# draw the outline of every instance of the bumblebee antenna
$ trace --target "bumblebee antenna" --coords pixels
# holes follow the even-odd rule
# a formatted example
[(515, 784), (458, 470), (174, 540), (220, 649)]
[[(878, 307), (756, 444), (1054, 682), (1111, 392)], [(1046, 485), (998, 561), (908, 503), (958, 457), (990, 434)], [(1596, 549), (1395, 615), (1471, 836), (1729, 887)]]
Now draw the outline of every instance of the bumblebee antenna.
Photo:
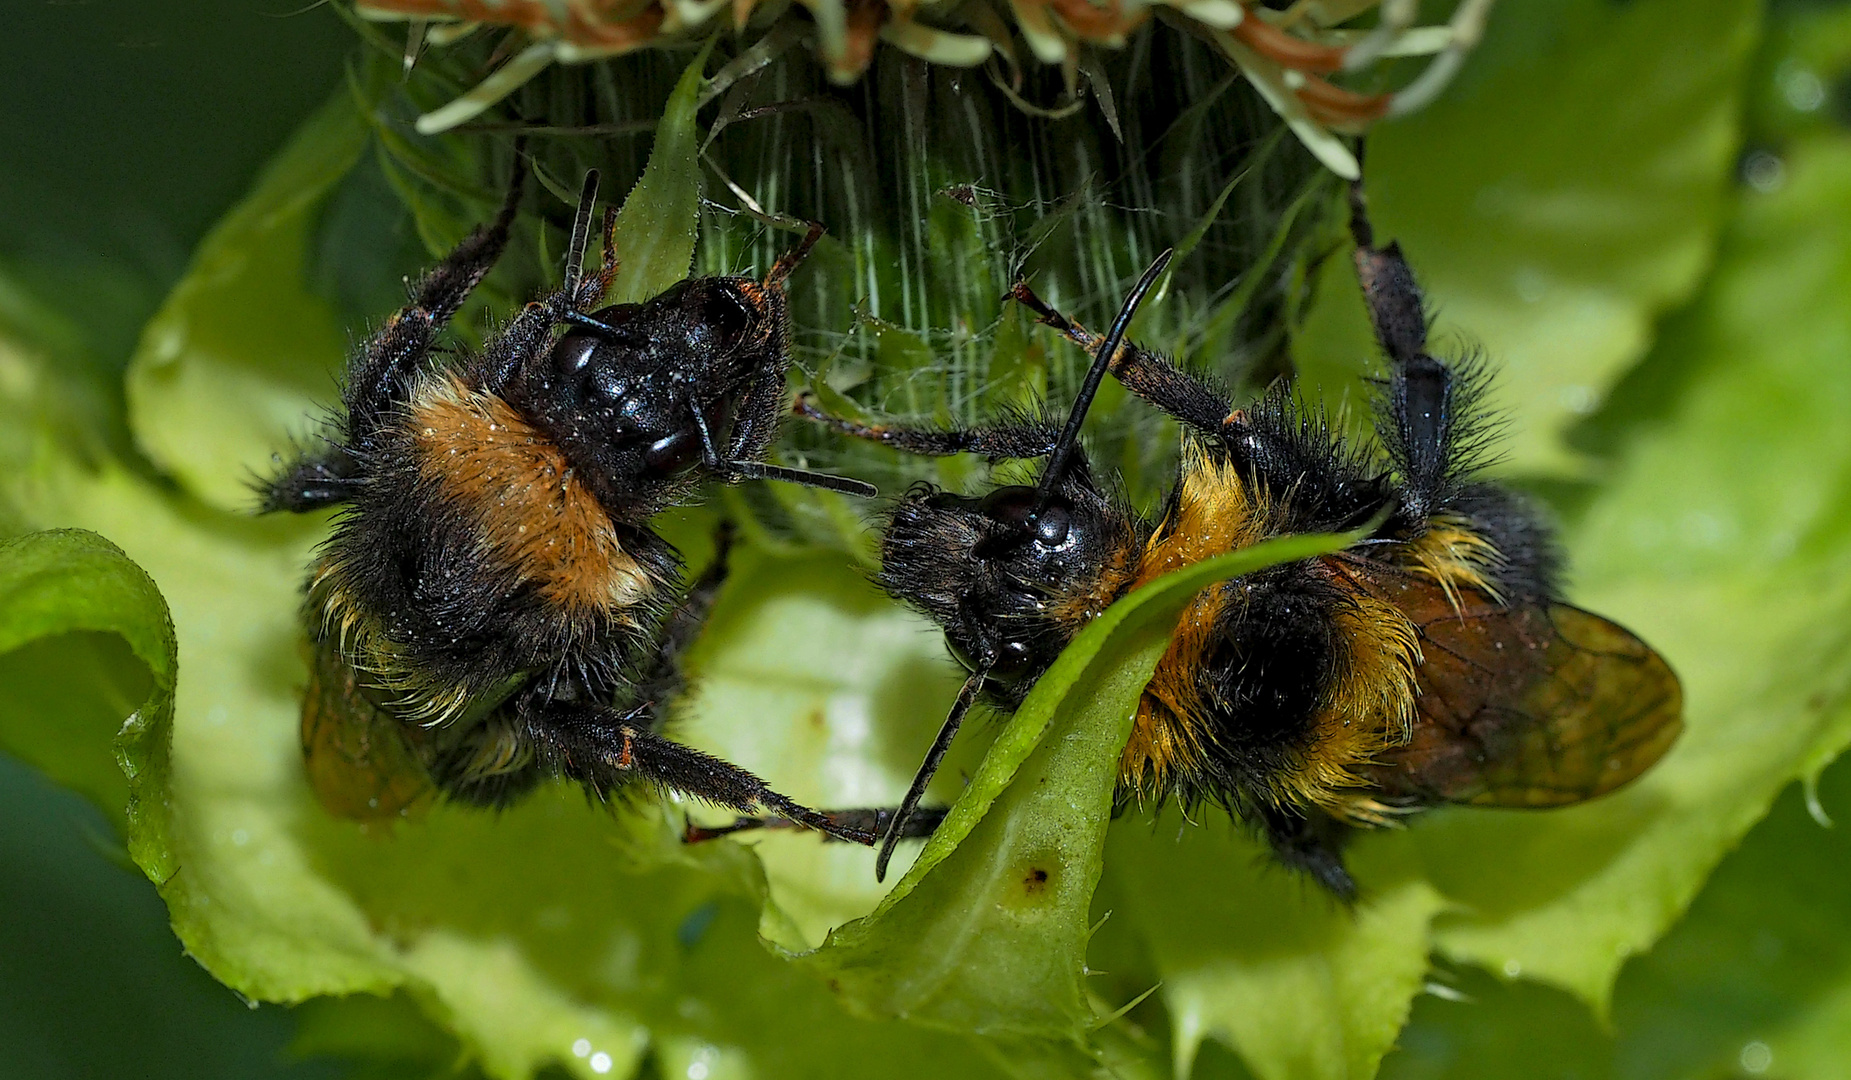
[(583, 262), (588, 243), (593, 209), (598, 191), (600, 176), (596, 169), (588, 170), (584, 179), (570, 239), (564, 273), (563, 291), (575, 309), (578, 302), (577, 294), (583, 278)]
[(788, 278), (808, 256), (812, 249), (825, 233), (826, 229), (821, 223), (810, 222), (805, 236), (796, 247), (780, 256), (767, 274), (764, 284), (767, 289), (781, 289)]
[(1080, 429), (1106, 372), (1120, 345), (1131, 321), (1146, 295), (1172, 258), (1173, 249), (1165, 249), (1147, 269), (1126, 299), (1098, 350), (1037, 487), (1034, 511), (1037, 515), (1046, 507), (1061, 479), (1078, 441)]
[(915, 811), (987, 677), (989, 668), (984, 665), (969, 675), (900, 805), (889, 822), (875, 863), (876, 882), (884, 881), (888, 865), (898, 841), (905, 833), (905, 828)]

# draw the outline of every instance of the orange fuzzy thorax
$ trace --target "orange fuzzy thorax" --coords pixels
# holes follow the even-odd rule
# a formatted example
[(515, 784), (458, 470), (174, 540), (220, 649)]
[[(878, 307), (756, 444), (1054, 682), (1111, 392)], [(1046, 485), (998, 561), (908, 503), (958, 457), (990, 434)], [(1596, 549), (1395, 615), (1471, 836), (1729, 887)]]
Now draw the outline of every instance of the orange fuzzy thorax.
[(661, 585), (623, 546), (615, 526), (599, 501), (574, 471), (565, 454), (502, 399), (470, 389), (452, 376), (434, 380), (413, 399), (408, 420), (422, 475), (473, 516), (485, 557), (506, 568), (521, 583), (530, 585), (567, 617), (604, 613), (621, 621)]

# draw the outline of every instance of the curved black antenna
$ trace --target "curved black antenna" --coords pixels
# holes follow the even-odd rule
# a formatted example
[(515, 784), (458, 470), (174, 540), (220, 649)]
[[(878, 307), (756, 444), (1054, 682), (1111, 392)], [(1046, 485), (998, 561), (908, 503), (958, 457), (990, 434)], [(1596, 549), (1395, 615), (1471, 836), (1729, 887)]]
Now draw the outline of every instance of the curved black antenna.
[(907, 793), (891, 819), (885, 832), (875, 865), (876, 881), (884, 881), (887, 868), (897, 842), (905, 833), (905, 828), (916, 809), (988, 675), (988, 667), (981, 667), (970, 674), (960, 691), (932, 746), (917, 772)]
[(588, 243), (592, 214), (598, 190), (600, 176), (596, 169), (588, 170), (584, 179), (570, 239), (564, 273), (563, 291), (569, 303), (576, 305), (578, 301), (577, 293), (583, 278), (583, 262)]
[(1037, 487), (1034, 513), (1039, 514), (1047, 505), (1078, 442), (1079, 432), (1105, 374), (1123, 339), (1128, 326), (1144, 298), (1171, 259), (1174, 249), (1165, 249), (1146, 270), (1125, 301), (1098, 350)]

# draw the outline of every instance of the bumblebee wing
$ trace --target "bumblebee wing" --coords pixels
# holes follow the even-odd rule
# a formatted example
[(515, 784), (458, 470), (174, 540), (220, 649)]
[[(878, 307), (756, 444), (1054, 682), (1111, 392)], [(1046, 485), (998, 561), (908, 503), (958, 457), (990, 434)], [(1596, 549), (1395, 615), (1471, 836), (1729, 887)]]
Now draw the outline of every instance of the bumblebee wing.
[(301, 713), (301, 739), (306, 773), (320, 803), (334, 816), (361, 821), (388, 819), (425, 807), (436, 792), (425, 767), (407, 740), (404, 724), (363, 695), (355, 673), (332, 639), (324, 638), (311, 643), (310, 678)]
[(1505, 807), (1551, 807), (1576, 803), (1603, 795), (1635, 778), (1664, 754), (1682, 730), (1681, 687), (1665, 661), (1629, 631), (1597, 615), (1561, 603), (1505, 606), (1472, 591), (1462, 591), (1455, 601), (1425, 579), (1405, 579), (1385, 590), (1419, 629), (1423, 658), (1419, 676), (1418, 716), (1410, 742), (1381, 753), (1370, 774), (1386, 794), (1428, 803), (1448, 802)]

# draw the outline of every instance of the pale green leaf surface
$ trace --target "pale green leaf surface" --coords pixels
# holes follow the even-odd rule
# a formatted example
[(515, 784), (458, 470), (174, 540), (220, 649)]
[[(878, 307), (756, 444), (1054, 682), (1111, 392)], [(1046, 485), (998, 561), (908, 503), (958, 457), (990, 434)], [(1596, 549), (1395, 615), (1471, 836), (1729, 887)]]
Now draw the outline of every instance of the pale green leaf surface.
[[(1663, 0), (1616, 4), (1598, 0), (1505, 0), (1494, 9), (1487, 35), (1450, 90), (1429, 108), (1379, 127), (1368, 139), (1366, 168), (1375, 223), (1384, 239), (1399, 239), (1435, 305), (1439, 334), (1482, 345), (1498, 363), (1497, 403), (1511, 418), (1505, 451), (1510, 467), (1527, 472), (1581, 472), (1587, 466), (1560, 443), (1565, 428), (1597, 407), (1616, 381), (1650, 346), (1654, 318), (1689, 295), (1707, 266), (1738, 144), (1739, 85), (1756, 39), (1760, 5), (1749, 0), (1703, 3)], [(1314, 381), (1351, 389), (1359, 334), (1331, 341), (1315, 328), (1294, 352)], [(1341, 258), (1325, 267), (1321, 296), (1356, 291)]]
[[(1469, 1080), (1494, 1075), (1507, 1080), (1717, 1080), (1759, 1073), (1796, 1080), (1834, 1080), (1844, 1072), (1846, 987), (1851, 984), (1851, 958), (1843, 930), (1843, 913), (1851, 899), (1851, 839), (1842, 827), (1822, 827), (1798, 783), (1789, 785), (1770, 813), (1719, 866), (1686, 915), (1651, 952), (1628, 963), (1616, 986), (1609, 1025), (1601, 1025), (1583, 1005), (1563, 991), (1528, 981), (1505, 983), (1473, 969), (1448, 969), (1433, 976), (1444, 994), (1418, 998), (1412, 1019), (1382, 1070), (1387, 1080)], [(1840, 759), (1823, 775), (1816, 798), (1823, 812), (1841, 817), (1851, 810), (1851, 759)]]
[(1175, 1076), (1188, 1077), (1202, 1040), (1212, 1035), (1235, 1046), (1259, 1080), (1368, 1079), (1395, 1039), (1427, 971), (1427, 926), (1445, 901), (1420, 874), (1421, 862), (1406, 832), (1395, 834), (1352, 861), (1352, 870), (1368, 889), (1353, 911), (1320, 893), (1315, 885), (1268, 865), (1265, 847), (1239, 834), (1220, 814), (1205, 812), (1199, 823), (1187, 823), (1172, 811), (1152, 822), (1130, 822), (1114, 831), (1107, 850), (1113, 893), (1123, 904), (1113, 915), (1132, 919), (1152, 950), (1174, 1027)]
[(197, 496), (218, 507), (240, 509), (253, 505), (250, 479), (271, 472), (274, 453), (307, 433), (311, 404), (330, 399), (349, 338), (334, 307), (309, 289), (305, 273), (316, 210), (331, 188), (350, 170), (367, 144), (369, 126), (345, 88), (302, 125), (243, 200), (211, 232), (196, 251), (187, 273), (145, 328), (126, 377), (131, 423), (142, 451)]
[[(807, 805), (835, 807), (891, 806), (904, 794), (923, 747), (928, 745), (960, 682), (933, 625), (891, 603), (835, 553), (775, 558), (749, 548), (733, 561), (732, 577), (688, 661), (699, 682), (680, 710), (679, 738), (715, 749), (761, 776), (791, 778), (779, 790)], [(794, 952), (817, 947), (829, 929), (868, 913), (888, 888), (873, 880), (874, 851), (843, 843), (820, 844), (809, 833), (783, 832), (744, 837), (764, 861), (774, 910), (794, 921), (800, 934), (788, 939), (768, 924), (766, 933)], [(976, 762), (966, 746), (933, 785), (934, 797), (948, 802), (956, 794), (962, 766)], [(698, 819), (716, 824), (732, 820), (729, 814), (688, 804), (685, 809)], [(903, 845), (894, 864), (902, 871), (918, 845)]]

